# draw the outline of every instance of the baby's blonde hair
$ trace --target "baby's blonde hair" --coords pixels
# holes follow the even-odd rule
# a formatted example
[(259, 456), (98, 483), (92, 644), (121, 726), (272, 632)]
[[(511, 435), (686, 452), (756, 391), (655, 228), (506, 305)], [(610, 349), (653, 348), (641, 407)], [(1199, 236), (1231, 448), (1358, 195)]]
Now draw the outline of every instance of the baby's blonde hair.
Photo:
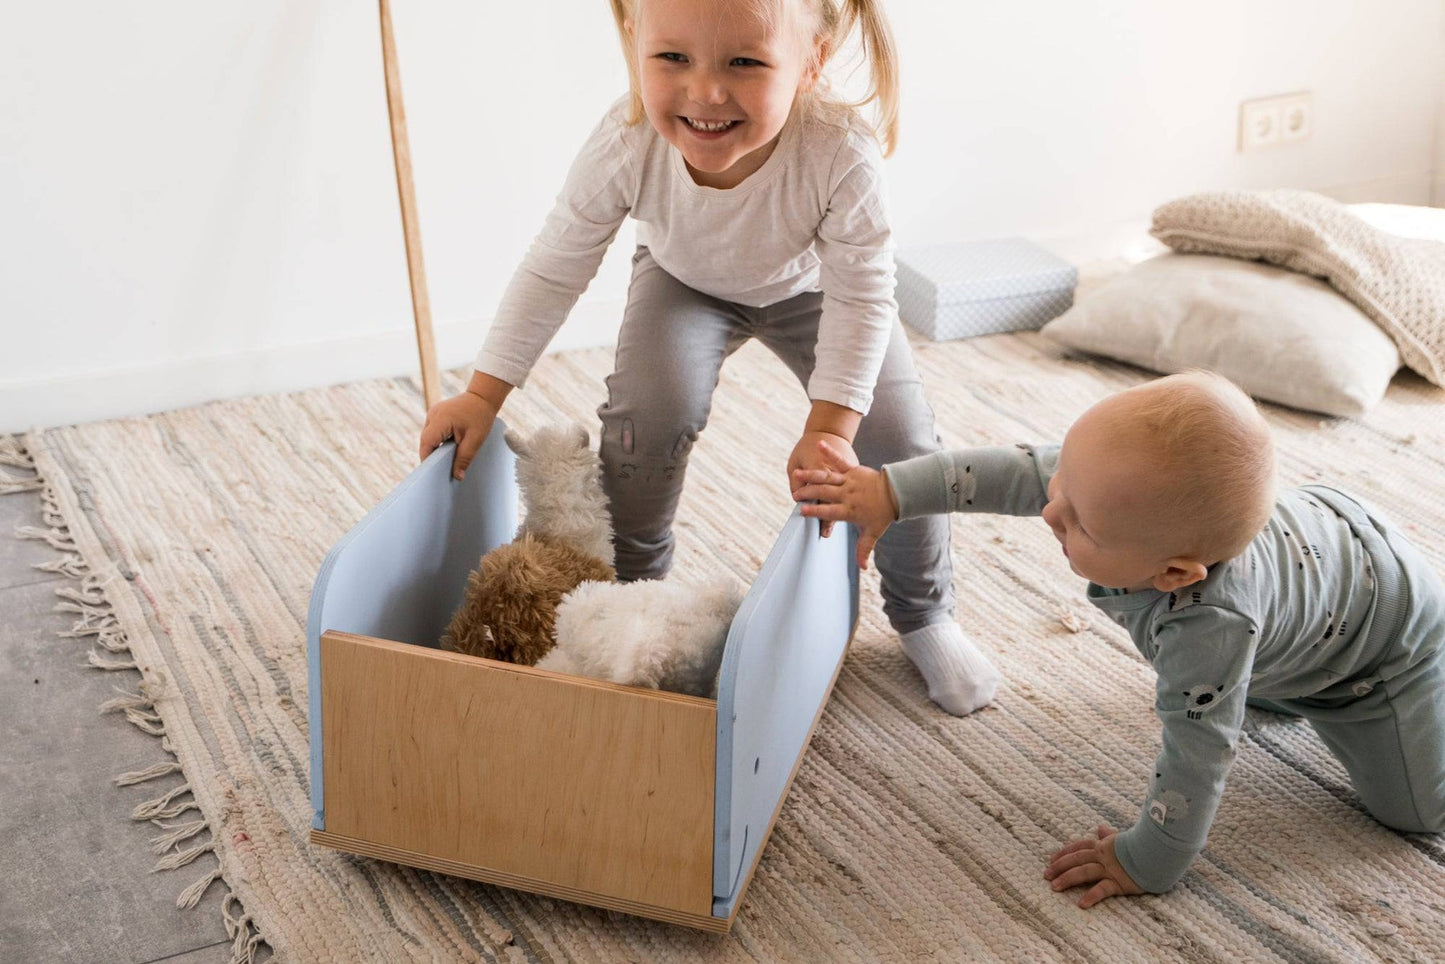
[(1267, 523), (1275, 503), (1276, 469), (1273, 435), (1252, 399), (1227, 379), (1209, 371), (1196, 370), (1161, 378), (1113, 396), (1101, 407), (1119, 441), (1139, 445), (1138, 456), (1160, 471), (1164, 483), (1157, 522), (1166, 525), (1172, 553), (1209, 565), (1238, 556)]
[[(802, 38), (810, 52), (810, 67), (818, 73), (818, 85), (804, 96), (853, 110), (873, 104), (874, 116), (873, 127), (885, 157), (891, 155), (896, 145), (898, 126), (899, 82), (897, 50), (892, 30), (878, 0), (739, 0), (771, 26), (783, 18), (805, 32)], [(824, 67), (858, 27), (862, 53), (869, 66), (870, 84), (867, 93), (856, 102), (835, 98), (823, 74)], [(642, 0), (610, 0), (629, 74), (631, 97), (630, 125), (640, 122), (644, 116), (636, 55), (625, 24), (635, 20)]]

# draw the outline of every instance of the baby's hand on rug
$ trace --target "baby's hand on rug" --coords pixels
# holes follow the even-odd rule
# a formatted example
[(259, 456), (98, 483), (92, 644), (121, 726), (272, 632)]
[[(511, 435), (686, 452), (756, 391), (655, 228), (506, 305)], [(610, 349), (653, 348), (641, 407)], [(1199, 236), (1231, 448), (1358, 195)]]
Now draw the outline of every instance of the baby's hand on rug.
[(1109, 897), (1142, 894), (1142, 890), (1120, 864), (1115, 854), (1114, 842), (1118, 832), (1102, 824), (1096, 828), (1097, 837), (1073, 841), (1053, 854), (1044, 873), (1045, 880), (1050, 880), (1055, 891), (1090, 884), (1094, 885), (1079, 899), (1078, 906), (1086, 909)]
[(825, 525), (835, 521), (848, 521), (860, 529), (857, 553), (859, 567), (867, 569), (867, 560), (878, 540), (896, 518), (897, 511), (886, 476), (881, 472), (858, 464), (850, 451), (846, 456), (837, 450), (830, 441), (820, 441), (817, 446), (822, 468), (800, 468), (792, 472), (794, 500), (801, 502), (816, 500), (819, 504), (804, 504), (800, 510), (803, 515), (824, 520)]

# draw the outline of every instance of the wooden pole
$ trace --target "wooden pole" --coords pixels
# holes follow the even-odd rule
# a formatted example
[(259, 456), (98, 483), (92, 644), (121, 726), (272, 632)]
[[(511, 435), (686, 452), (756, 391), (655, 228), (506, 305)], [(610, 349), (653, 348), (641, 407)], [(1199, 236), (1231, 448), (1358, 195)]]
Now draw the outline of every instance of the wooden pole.
[(440, 384), (422, 250), (401, 86), (389, 4), (388, 0), (379, 0), (385, 82), (396, 176), (401, 209), (410, 286), (425, 405), (429, 409), (441, 399)]

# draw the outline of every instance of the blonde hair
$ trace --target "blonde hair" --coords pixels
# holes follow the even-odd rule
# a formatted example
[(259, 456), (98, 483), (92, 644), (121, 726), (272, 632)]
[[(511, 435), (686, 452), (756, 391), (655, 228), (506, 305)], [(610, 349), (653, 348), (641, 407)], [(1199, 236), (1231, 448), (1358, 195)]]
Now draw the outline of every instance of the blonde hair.
[(1139, 445), (1138, 455), (1160, 471), (1165, 482), (1158, 507), (1161, 523), (1167, 524), (1170, 539), (1178, 542), (1169, 552), (1209, 565), (1238, 556), (1264, 527), (1273, 512), (1276, 490), (1276, 465), (1273, 435), (1252, 399), (1227, 379), (1210, 371), (1195, 370), (1162, 378), (1111, 397), (1106, 414), (1118, 438)]
[[(807, 28), (806, 41), (810, 52), (808, 65), (819, 77), (816, 88), (803, 96), (854, 110), (873, 104), (873, 128), (885, 157), (891, 155), (896, 145), (898, 128), (899, 78), (897, 50), (890, 25), (878, 0), (738, 0), (751, 6), (756, 14), (771, 26), (777, 22), (780, 9), (786, 4), (798, 29)], [(870, 81), (867, 93), (855, 102), (834, 97), (822, 71), (857, 27), (863, 56), (868, 64)], [(631, 102), (629, 124), (636, 124), (645, 117), (640, 92), (639, 68), (626, 24), (635, 20), (641, 0), (610, 0), (629, 75)]]

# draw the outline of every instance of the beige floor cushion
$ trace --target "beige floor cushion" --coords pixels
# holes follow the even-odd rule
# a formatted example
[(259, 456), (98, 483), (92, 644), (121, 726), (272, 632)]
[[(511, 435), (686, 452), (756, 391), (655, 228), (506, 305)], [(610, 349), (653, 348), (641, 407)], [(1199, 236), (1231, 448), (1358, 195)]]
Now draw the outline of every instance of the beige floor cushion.
[(1202, 367), (1224, 375), (1255, 397), (1307, 410), (1342, 416), (1362, 414), (1380, 400), (1401, 361), (1393, 341), (1370, 318), (1328, 285), (1306, 275), (1264, 264), (1220, 256), (1164, 254), (1138, 265), (1092, 293), (1042, 329), (1045, 336), (1068, 347), (1125, 361), (1163, 373)]
[(1445, 385), (1445, 242), (1398, 236), (1373, 226), (1340, 203), (1311, 192), (1292, 190), (1240, 191), (1200, 193), (1164, 204), (1155, 211), (1151, 233), (1176, 251), (1257, 259), (1327, 280), (1394, 338), (1404, 363), (1436, 385)]

